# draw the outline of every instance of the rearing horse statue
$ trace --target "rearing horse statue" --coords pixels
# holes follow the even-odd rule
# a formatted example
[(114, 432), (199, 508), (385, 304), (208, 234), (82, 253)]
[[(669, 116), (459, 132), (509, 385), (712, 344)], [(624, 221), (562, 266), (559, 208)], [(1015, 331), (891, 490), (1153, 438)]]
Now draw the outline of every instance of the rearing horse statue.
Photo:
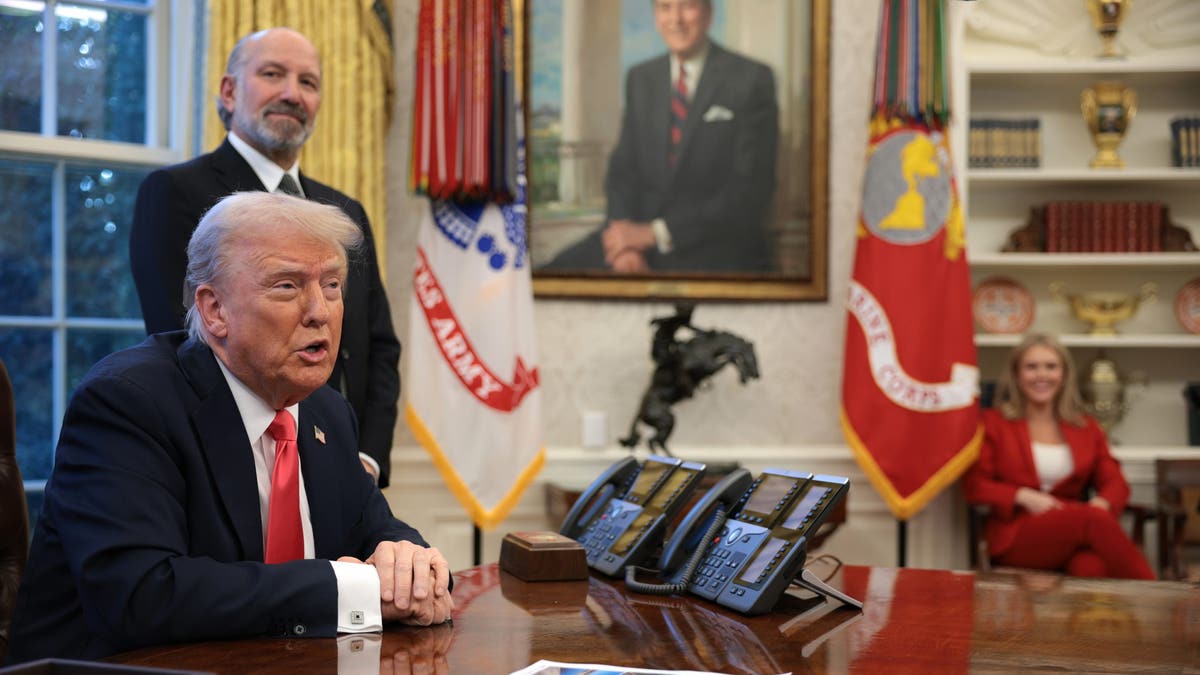
[[(651, 355), (656, 364), (650, 383), (641, 400), (640, 407), (631, 424), (629, 434), (619, 441), (628, 448), (635, 448), (642, 438), (638, 430), (639, 422), (654, 428), (655, 432), (648, 440), (649, 449), (670, 456), (666, 442), (674, 427), (675, 419), (670, 407), (679, 401), (692, 397), (697, 388), (725, 366), (732, 365), (736, 368), (742, 384), (760, 377), (753, 343), (729, 332), (696, 328), (690, 323), (694, 305), (678, 304), (674, 316), (654, 318), (651, 323), (656, 326)], [(694, 335), (682, 342), (676, 338), (677, 330), (688, 327)]]

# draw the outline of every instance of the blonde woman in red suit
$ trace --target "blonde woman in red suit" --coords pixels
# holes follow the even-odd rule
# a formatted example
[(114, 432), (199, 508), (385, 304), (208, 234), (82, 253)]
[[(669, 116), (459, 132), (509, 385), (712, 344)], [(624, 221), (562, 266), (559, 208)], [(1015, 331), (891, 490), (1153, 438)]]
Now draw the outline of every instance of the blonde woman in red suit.
[[(986, 533), (993, 563), (1008, 566), (1061, 570), (1073, 576), (1154, 579), (1153, 572), (1139, 550), (1125, 534), (1118, 520), (1131, 492), (1116, 459), (1111, 455), (1105, 433), (1094, 419), (1084, 414), (1070, 355), (1054, 337), (1034, 333), (1014, 349), (996, 391), (995, 408), (984, 410), (985, 436), (979, 460), (964, 476), (963, 489), (968, 502), (992, 507)], [(1088, 501), (1082, 501), (1086, 488), (1095, 491)]]

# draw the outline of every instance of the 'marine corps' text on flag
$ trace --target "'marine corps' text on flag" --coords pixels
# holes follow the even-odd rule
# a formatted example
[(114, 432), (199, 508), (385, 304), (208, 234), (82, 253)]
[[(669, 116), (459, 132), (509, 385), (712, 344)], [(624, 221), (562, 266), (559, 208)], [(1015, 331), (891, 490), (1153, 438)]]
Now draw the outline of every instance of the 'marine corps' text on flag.
[(411, 307), (406, 413), (410, 427), (476, 525), (486, 529), (501, 523), (541, 468), (544, 456), (540, 435), (540, 404), (530, 271), (526, 253), (523, 206), (433, 201), (425, 212), (418, 239)]

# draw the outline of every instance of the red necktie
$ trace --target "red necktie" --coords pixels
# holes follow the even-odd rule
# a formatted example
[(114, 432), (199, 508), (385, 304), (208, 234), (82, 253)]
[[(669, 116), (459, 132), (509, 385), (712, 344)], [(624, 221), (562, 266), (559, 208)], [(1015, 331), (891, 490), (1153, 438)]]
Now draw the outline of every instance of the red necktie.
[(683, 129), (687, 119), (688, 111), (688, 92), (685, 66), (680, 62), (679, 73), (672, 92), (671, 105), (670, 149), (668, 158), (670, 166), (674, 166), (677, 160), (679, 146), (682, 139)]
[(280, 563), (304, 558), (304, 544), (299, 505), (299, 462), (294, 421), (292, 415), (286, 410), (279, 410), (267, 431), (276, 442), (276, 452), (269, 499), (265, 563)]

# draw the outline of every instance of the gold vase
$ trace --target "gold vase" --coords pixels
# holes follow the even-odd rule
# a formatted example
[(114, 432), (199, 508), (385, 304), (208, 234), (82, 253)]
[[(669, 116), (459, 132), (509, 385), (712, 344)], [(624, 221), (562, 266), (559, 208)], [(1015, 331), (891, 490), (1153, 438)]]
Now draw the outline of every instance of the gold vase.
[(1103, 40), (1103, 49), (1100, 56), (1104, 58), (1122, 57), (1115, 48), (1115, 39), (1122, 21), (1128, 12), (1131, 4), (1131, 0), (1087, 0), (1087, 5), (1093, 20), (1093, 24)]
[(1116, 335), (1115, 324), (1130, 318), (1142, 303), (1151, 301), (1155, 298), (1157, 287), (1155, 283), (1144, 283), (1137, 294), (1107, 292), (1069, 293), (1061, 282), (1050, 283), (1049, 290), (1052, 297), (1067, 303), (1076, 318), (1090, 324), (1089, 335)]
[(1081, 111), (1097, 149), (1096, 153), (1089, 165), (1094, 168), (1123, 168), (1125, 164), (1116, 151), (1137, 111), (1137, 96), (1134, 90), (1120, 82), (1110, 81), (1102, 81), (1084, 89), (1081, 95)]
[(1126, 381), (1116, 364), (1102, 352), (1080, 372), (1080, 389), (1088, 414), (1094, 417), (1107, 434), (1111, 436), (1113, 427), (1120, 423), (1128, 409), (1125, 393)]

